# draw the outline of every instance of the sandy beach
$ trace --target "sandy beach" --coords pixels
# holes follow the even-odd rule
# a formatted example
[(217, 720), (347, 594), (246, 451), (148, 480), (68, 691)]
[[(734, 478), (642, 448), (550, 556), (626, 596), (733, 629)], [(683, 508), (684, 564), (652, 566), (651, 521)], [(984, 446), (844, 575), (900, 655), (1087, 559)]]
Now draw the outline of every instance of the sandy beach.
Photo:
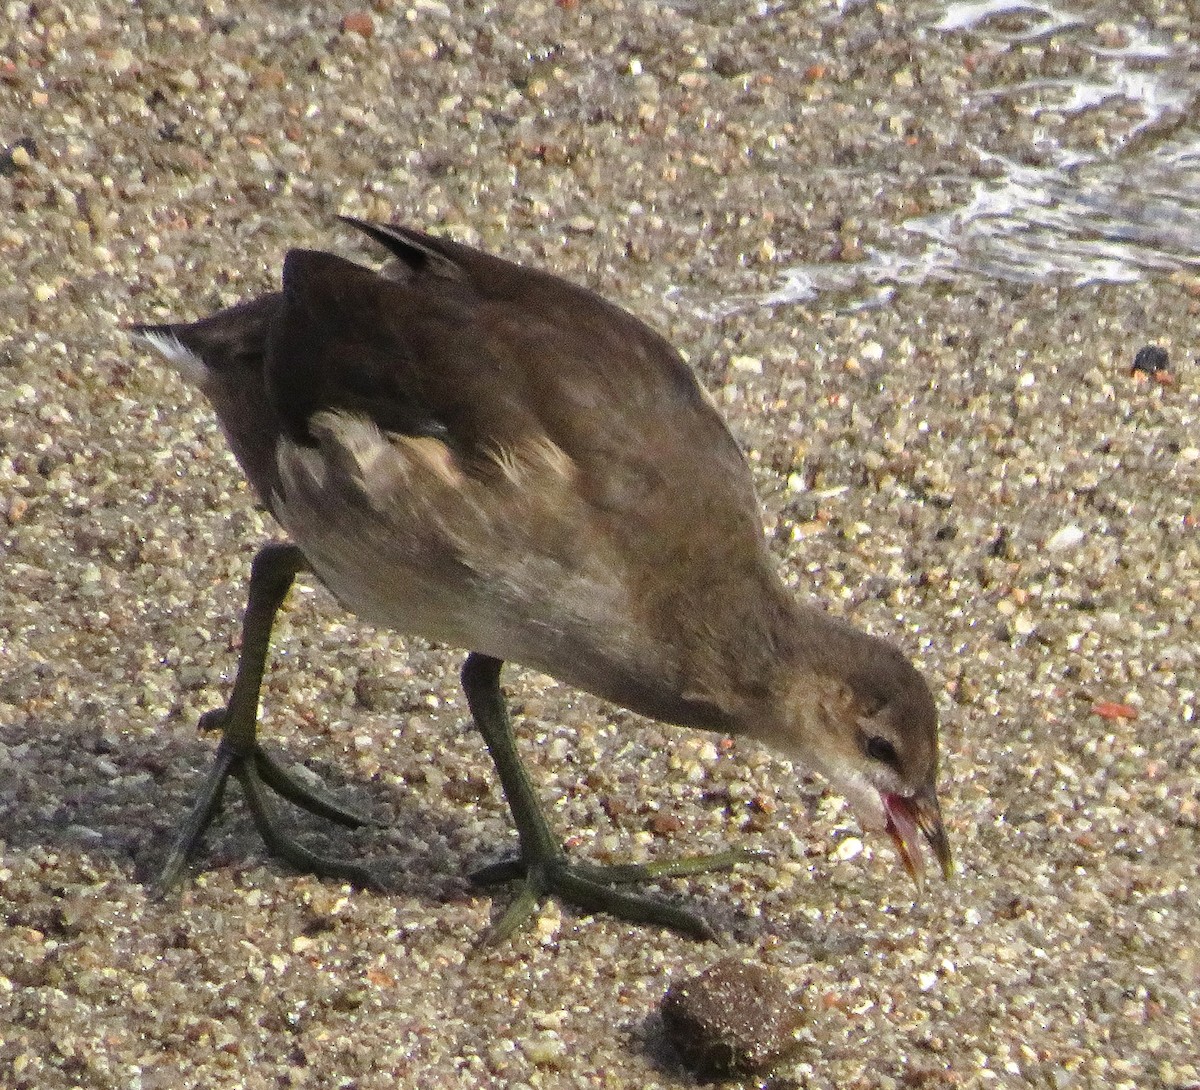
[[(1091, 78), (1117, 33), (1095, 16), (1084, 47), (1050, 32), (1005, 45), (1011, 13), (973, 30), (937, 30), (935, 13), (886, 4), (541, 2), (169, 3), (9, 2), (0, 16), (0, 1081), (5, 1090), (334, 1087), (684, 1088), (699, 1084), (666, 1043), (657, 1005), (671, 983), (730, 953), (776, 969), (807, 1017), (801, 1048), (769, 1085), (834, 1090), (955, 1087), (1200, 1088), (1200, 734), (1200, 388), (1195, 349), (1200, 273), (1185, 262), (1120, 278), (988, 276), (985, 261), (856, 283), (852, 274), (897, 245), (901, 223), (957, 209), (1007, 161), (1034, 169), (1040, 135), (1068, 147), (1123, 140), (1138, 120), (1121, 98), (1056, 118), (988, 88)], [(389, 890), (365, 893), (272, 863), (234, 790), (182, 892), (154, 903), (143, 886), (207, 771), (215, 741), (195, 724), (228, 693), (251, 556), (278, 531), (245, 484), (202, 397), (125, 334), (126, 323), (191, 319), (277, 285), (284, 252), (301, 245), (382, 261), (336, 214), (411, 223), (574, 278), (639, 315), (684, 350), (751, 458), (773, 552), (795, 592), (903, 646), (930, 679), (942, 720), (944, 814), (960, 873), (917, 899), (885, 838), (868, 837), (818, 778), (751, 744), (655, 724), (514, 666), (503, 677), (525, 757), (557, 828), (579, 858), (624, 862), (743, 847), (773, 854), (734, 873), (663, 882), (663, 894), (697, 906), (727, 937), (726, 948), (546, 905), (535, 926), (498, 950), (476, 946), (508, 895), (474, 890), (464, 875), (516, 846), (507, 810), (457, 684), (463, 653), (361, 625), (310, 579), (282, 614), (264, 694), (263, 741), (379, 823), (353, 833), (295, 815), (307, 844), (342, 857), (386, 860)], [(764, 306), (797, 265), (847, 270), (847, 286)], [(1197, 56), (1200, 23), (1164, 4), (1137, 31)], [(1167, 350), (1167, 372), (1132, 373), (1134, 354), (1147, 343)]]

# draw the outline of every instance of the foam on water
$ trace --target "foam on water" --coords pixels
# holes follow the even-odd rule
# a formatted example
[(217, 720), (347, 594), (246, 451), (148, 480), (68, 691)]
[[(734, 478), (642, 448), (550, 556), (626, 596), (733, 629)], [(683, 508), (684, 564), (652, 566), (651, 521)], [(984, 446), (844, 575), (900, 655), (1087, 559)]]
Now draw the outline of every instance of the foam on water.
[[(928, 24), (931, 31), (946, 34), (968, 32), (988, 50), (1010, 50), (1054, 35), (1090, 52), (1097, 60), (1087, 79), (1034, 79), (982, 89), (972, 96), (969, 109), (1004, 101), (1036, 122), (1043, 113), (1084, 120), (1093, 111), (1106, 139), (1079, 147), (1055, 141), (1048, 126), (1033, 125), (1031, 145), (1006, 156), (976, 148), (990, 176), (972, 181), (960, 205), (906, 221), (894, 231), (896, 245), (867, 250), (863, 261), (809, 264), (787, 269), (779, 288), (758, 300), (766, 305), (802, 301), (830, 291), (856, 295), (853, 307), (879, 305), (897, 286), (934, 279), (1064, 283), (1129, 282), (1153, 272), (1200, 268), (1200, 129), (1194, 119), (1197, 88), (1191, 66), (1197, 62), (1196, 48), (1118, 19), (1075, 14), (1067, 5), (981, 0), (944, 5), (940, 17)], [(1008, 31), (988, 25), (998, 15)], [(1119, 126), (1104, 124), (1115, 115)]]

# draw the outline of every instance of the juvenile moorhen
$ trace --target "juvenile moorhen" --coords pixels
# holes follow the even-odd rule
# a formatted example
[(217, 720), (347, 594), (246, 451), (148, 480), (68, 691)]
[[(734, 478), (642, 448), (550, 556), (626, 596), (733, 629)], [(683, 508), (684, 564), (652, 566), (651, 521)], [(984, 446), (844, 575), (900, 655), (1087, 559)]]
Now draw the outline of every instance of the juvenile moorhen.
[(746, 462), (710, 399), (675, 349), (642, 322), (582, 287), (418, 230), (347, 220), (392, 253), (382, 272), (325, 252), (293, 249), (284, 260), (281, 289), (191, 324), (137, 325), (137, 332), (205, 393), (244, 472), (293, 542), (263, 547), (253, 562), (238, 671), (229, 704), (205, 718), (223, 731), (215, 765), (158, 878), (160, 890), (173, 885), (218, 808), (229, 776), (238, 778), (269, 850), (301, 868), (362, 884), (374, 884), (369, 866), (317, 856), (278, 828), (263, 789), (347, 826), (365, 819), (295, 781), (257, 742), (259, 692), (273, 619), (298, 572), (308, 569), (351, 611), (369, 622), (469, 650), (461, 678), (472, 714), (493, 758), (519, 834), (519, 858), (480, 871), (479, 881), (520, 880), (523, 889), (492, 930), (494, 939), (510, 934), (547, 894), (581, 907), (711, 938), (709, 924), (691, 912), (614, 886), (732, 864), (746, 853), (657, 865), (601, 867), (569, 862), (547, 823), (515, 744), (499, 681), (503, 661), (519, 663), (659, 721), (758, 740), (826, 776), (851, 802), (865, 827), (888, 831), (913, 879), (922, 878), (921, 832), (948, 876), (952, 861), (937, 799), (938, 729), (934, 702), (923, 678), (899, 649), (792, 597), (775, 573)]

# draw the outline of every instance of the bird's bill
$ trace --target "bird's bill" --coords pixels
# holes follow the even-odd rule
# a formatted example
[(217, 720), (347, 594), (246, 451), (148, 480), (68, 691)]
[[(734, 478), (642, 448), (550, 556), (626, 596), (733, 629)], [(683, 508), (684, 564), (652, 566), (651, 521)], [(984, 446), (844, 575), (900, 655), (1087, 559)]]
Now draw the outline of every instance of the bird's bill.
[(930, 790), (911, 796), (902, 796), (894, 794), (883, 794), (883, 804), (887, 821), (886, 830), (896, 847), (904, 868), (917, 885), (919, 892), (924, 890), (924, 861), (917, 834), (922, 834), (940, 865), (944, 878), (949, 879), (953, 873), (953, 861), (936, 794)]

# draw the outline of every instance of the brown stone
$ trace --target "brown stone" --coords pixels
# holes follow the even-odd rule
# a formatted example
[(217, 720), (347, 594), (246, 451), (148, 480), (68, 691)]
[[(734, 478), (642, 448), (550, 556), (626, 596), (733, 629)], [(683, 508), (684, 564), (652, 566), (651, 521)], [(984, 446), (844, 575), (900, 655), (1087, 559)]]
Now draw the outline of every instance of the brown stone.
[(801, 1009), (795, 1005), (784, 982), (772, 968), (728, 957), (712, 965), (699, 974), (672, 986), (662, 1001), (661, 1011), (667, 1036), (686, 1064), (703, 1077), (728, 1077), (764, 1074), (798, 1047), (796, 1033), (805, 1020)]

